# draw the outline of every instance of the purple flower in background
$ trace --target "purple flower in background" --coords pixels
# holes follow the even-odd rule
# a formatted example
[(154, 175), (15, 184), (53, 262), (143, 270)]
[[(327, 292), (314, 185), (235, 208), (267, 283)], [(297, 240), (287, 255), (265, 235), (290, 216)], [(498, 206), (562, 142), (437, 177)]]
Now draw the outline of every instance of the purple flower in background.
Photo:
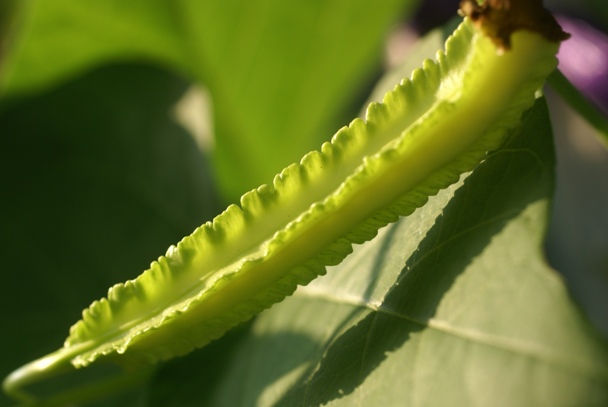
[(608, 36), (585, 22), (580, 20), (563, 16), (558, 16), (557, 20), (566, 32), (571, 33), (571, 38), (562, 43), (558, 56), (559, 60), (559, 68), (562, 72), (585, 96), (596, 104), (604, 114), (608, 114)]

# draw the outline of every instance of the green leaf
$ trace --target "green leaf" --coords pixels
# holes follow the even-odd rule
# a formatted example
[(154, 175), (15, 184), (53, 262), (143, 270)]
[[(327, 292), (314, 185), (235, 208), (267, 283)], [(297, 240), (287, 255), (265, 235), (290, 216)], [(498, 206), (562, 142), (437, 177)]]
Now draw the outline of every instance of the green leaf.
[(208, 0), (203, 2), (194, 0), (81, 1), (61, 0), (39, 0), (30, 4), (20, 39), (12, 49), (1, 84), (8, 96), (50, 86), (80, 74), (93, 66), (115, 60), (152, 60), (186, 74), (201, 84), (208, 86), (213, 100), (216, 137), (214, 160), (216, 173), (225, 197), (232, 202), (246, 191), (265, 182), (281, 169), (318, 145), (341, 125), (348, 110), (360, 106), (360, 90), (351, 84), (364, 82), (379, 62), (382, 40), (390, 24), (415, 4), (415, 0), (383, 0), (371, 4), (364, 0), (346, 0), (287, 2), (281, 0), (245, 1)]
[(6, 71), (1, 78), (2, 97), (30, 93), (57, 85), (77, 76), (97, 65), (116, 60), (150, 58), (174, 65), (180, 64), (181, 52), (177, 28), (171, 18), (170, 5), (163, 1), (132, 1), (128, 2), (112, 1), (100, 2), (89, 0), (74, 2), (67, 0), (40, 0), (27, 2), (22, 26), (17, 39), (8, 56)]
[(299, 160), (303, 154), (317, 147), (347, 121), (360, 106), (367, 91), (362, 86), (379, 66), (383, 40), (389, 26), (398, 18), (407, 18), (417, 0), (383, 0), (372, 3), (366, 0), (321, 0), (298, 2), (286, 2), (282, 0), (245, 1), (238, 7), (232, 2), (217, 0), (216, 11), (209, 21), (201, 22), (198, 2), (192, 2), (193, 11), (184, 14), (189, 20), (188, 27), (197, 27), (196, 42), (204, 44), (205, 70), (204, 82), (209, 86), (214, 99), (215, 119), (217, 142), (214, 153), (216, 174), (224, 195), (233, 203), (245, 192), (269, 180), (284, 167)]
[[(0, 280), (0, 324), (3, 328), (0, 337), (0, 348), (6, 350), (0, 359), (0, 376), (5, 376), (17, 366), (62, 344), (69, 326), (91, 300), (105, 294), (110, 284), (133, 277), (166, 247), (215, 214), (218, 210), (207, 162), (187, 133), (173, 121), (171, 110), (188, 85), (183, 79), (156, 68), (138, 65), (119, 65), (98, 70), (53, 91), (0, 107), (0, 185), (2, 192), (0, 203), (0, 254), (3, 264)], [(4, 395), (0, 393), (0, 405), (10, 405)]]
[[(553, 186), (553, 155), (549, 120), (544, 101), (539, 101), (525, 116), (522, 128), (508, 146), (492, 155), (460, 184), (442, 192), (413, 215), (384, 230), (375, 240), (358, 247), (344, 263), (257, 319), (247, 337), (226, 361), (230, 364), (218, 387), (190, 389), (191, 400), (215, 406), (417, 405), (434, 406), (568, 406), (573, 405), (604, 406), (608, 401), (608, 348), (571, 299), (560, 277), (545, 263), (542, 250)], [(205, 369), (204, 362), (189, 364), (187, 358), (182, 361), (181, 369), (193, 376)]]
[(21, 14), (22, 4), (19, 0), (5, 0), (0, 3), (0, 74), (2, 71), (6, 51), (9, 47), (16, 28), (18, 26)]

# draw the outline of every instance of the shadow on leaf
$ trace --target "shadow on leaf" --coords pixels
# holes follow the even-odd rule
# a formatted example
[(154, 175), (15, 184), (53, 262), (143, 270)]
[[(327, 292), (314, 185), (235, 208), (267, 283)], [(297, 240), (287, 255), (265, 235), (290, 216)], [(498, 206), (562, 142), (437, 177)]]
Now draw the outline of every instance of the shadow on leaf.
[[(494, 153), (471, 174), (457, 190), (413, 254), (402, 267), (396, 282), (388, 292), (377, 310), (372, 310), (360, 321), (328, 344), (321, 361), (302, 374), (293, 387), (276, 405), (285, 406), (319, 406), (354, 392), (378, 366), (382, 364), (390, 353), (403, 346), (415, 333), (428, 328), (428, 322), (435, 314), (438, 306), (455, 281), (484, 251), (507, 224), (517, 218), (530, 204), (550, 198), (552, 191), (552, 149), (541, 146), (551, 143), (549, 132), (535, 132), (532, 124), (536, 115), (547, 115), (543, 101), (539, 101), (524, 117), (522, 126), (504, 149)], [(408, 218), (393, 226), (396, 230), (412, 218)], [(390, 235), (389, 239), (399, 237)]]

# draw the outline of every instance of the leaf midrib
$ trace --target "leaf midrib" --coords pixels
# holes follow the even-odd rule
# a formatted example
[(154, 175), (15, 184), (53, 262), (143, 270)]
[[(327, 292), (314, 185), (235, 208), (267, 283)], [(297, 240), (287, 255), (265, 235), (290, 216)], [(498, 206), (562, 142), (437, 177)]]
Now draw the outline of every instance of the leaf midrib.
[(608, 368), (600, 364), (591, 363), (587, 360), (578, 359), (561, 353), (549, 350), (541, 345), (508, 337), (491, 334), (474, 329), (459, 327), (440, 319), (430, 318), (426, 321), (395, 311), (383, 306), (383, 299), (377, 300), (367, 299), (357, 295), (338, 295), (334, 292), (310, 287), (306, 287), (295, 292), (293, 296), (311, 298), (334, 304), (341, 304), (368, 309), (372, 312), (379, 313), (397, 318), (470, 342), (486, 346), (520, 356), (525, 356), (570, 371), (576, 371), (587, 376), (596, 381), (608, 383)]

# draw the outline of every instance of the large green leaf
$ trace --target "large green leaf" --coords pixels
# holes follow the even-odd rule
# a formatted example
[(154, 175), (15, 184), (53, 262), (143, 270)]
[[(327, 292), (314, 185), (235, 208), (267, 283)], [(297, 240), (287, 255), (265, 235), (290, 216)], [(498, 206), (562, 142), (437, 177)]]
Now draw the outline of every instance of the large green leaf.
[[(170, 366), (173, 377), (186, 376), (199, 386), (188, 388), (187, 402), (183, 405), (244, 406), (256, 405), (308, 406), (313, 405), (536, 406), (605, 405), (608, 401), (608, 348), (572, 301), (561, 279), (544, 261), (542, 249), (553, 185), (553, 153), (546, 106), (540, 100), (525, 117), (523, 127), (508, 146), (493, 154), (460, 184), (439, 194), (411, 216), (384, 230), (375, 240), (359, 247), (346, 261), (323, 277), (258, 318), (235, 352), (227, 354), (219, 385), (205, 387), (206, 363), (195, 355)], [(161, 375), (151, 393), (170, 401), (172, 388), (163, 385), (168, 375)]]
[[(0, 185), (2, 192), (0, 203), (0, 256), (3, 262), (0, 277), (0, 347), (3, 351), (0, 360), (0, 376), (4, 377), (14, 369), (62, 344), (70, 326), (91, 301), (105, 294), (109, 285), (134, 277), (170, 245), (216, 214), (219, 208), (210, 180), (207, 164), (190, 136), (173, 121), (171, 110), (188, 85), (183, 79), (155, 68), (136, 65), (106, 67), (48, 93), (0, 108)], [(1, 394), (0, 405), (8, 405), (8, 400)]]
[(347, 109), (358, 108), (362, 94), (359, 86), (378, 64), (382, 41), (390, 23), (397, 19), (404, 8), (410, 10), (415, 0), (384, 0), (371, 3), (364, 0), (318, 0), (305, 2), (225, 0), (84, 1), (58, 0), (37, 0), (29, 5), (21, 34), (7, 61), (6, 72), (0, 83), (7, 95), (14, 95), (51, 85), (74, 76), (95, 65), (118, 59), (140, 59), (153, 60), (187, 74), (211, 90), (217, 139), (215, 146), (216, 172), (226, 197), (233, 200), (249, 189), (269, 181), (275, 173), (318, 145), (340, 125)]

